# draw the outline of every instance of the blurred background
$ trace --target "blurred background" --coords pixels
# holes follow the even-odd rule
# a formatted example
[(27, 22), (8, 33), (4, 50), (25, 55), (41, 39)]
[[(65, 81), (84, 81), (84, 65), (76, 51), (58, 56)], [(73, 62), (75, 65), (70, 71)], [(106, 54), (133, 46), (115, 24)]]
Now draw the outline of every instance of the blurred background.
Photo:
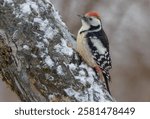
[[(113, 97), (115, 97), (117, 101), (150, 101), (150, 0), (109, 0), (51, 0), (62, 17), (63, 20), (69, 28), (70, 31), (76, 36), (77, 32), (81, 25), (80, 20), (77, 15), (79, 14), (83, 14), (89, 11), (97, 11), (100, 13), (103, 24), (104, 31), (105, 31), (109, 39), (110, 43), (110, 48), (113, 68), (111, 69), (112, 82), (110, 85)], [(12, 93), (6, 85), (0, 79), (0, 101), (19, 101), (16, 95)]]

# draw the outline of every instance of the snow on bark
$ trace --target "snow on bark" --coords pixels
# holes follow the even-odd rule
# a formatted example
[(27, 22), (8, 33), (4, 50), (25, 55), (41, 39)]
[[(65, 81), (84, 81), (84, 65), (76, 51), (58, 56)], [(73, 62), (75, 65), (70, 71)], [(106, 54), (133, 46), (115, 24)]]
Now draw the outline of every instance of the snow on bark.
[[(5, 23), (6, 19), (9, 24), (0, 26), (0, 29), (4, 30), (3, 34), (7, 34), (7, 38), (2, 38), (2, 40), (10, 40), (11, 42), (6, 42), (2, 45), (6, 45), (13, 50), (9, 53), (13, 56), (9, 58), (15, 61), (5, 66), (5, 68), (0, 65), (2, 69), (0, 72), (3, 76), (3, 80), (7, 82), (13, 89), (18, 95), (22, 101), (115, 101), (108, 93), (104, 87), (103, 83), (99, 81), (97, 76), (94, 71), (83, 62), (80, 63), (78, 56), (75, 51), (71, 48), (67, 46), (67, 42), (71, 42), (74, 48), (76, 48), (76, 43), (65, 24), (61, 20), (60, 16), (52, 4), (49, 0), (37, 0), (39, 1), (31, 0), (24, 0), (20, 1), (10, 0), (5, 0), (0, 7), (4, 8), (1, 15), (5, 19), (0, 22)], [(6, 76), (8, 71), (11, 75)], [(4, 14), (4, 12), (8, 12), (8, 15)], [(10, 21), (9, 17), (13, 18)], [(0, 57), (1, 59), (4, 57)]]

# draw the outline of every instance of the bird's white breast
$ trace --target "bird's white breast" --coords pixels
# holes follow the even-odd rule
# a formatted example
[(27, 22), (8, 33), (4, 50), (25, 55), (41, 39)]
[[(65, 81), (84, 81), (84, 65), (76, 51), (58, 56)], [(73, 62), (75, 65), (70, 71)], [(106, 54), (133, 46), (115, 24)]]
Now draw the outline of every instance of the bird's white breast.
[(96, 66), (96, 63), (92, 56), (90, 49), (87, 43), (87, 39), (85, 37), (86, 33), (79, 34), (81, 33), (79, 31), (77, 38), (77, 50), (78, 52), (84, 60), (89, 66), (94, 67)]

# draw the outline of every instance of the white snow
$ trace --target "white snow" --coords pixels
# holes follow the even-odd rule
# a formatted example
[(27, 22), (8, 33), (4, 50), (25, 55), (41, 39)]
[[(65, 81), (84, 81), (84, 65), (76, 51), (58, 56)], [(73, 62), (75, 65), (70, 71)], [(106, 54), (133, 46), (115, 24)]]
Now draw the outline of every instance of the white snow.
[(42, 23), (43, 19), (42, 21), (41, 17), (35, 17), (33, 21), (33, 22)]
[(36, 3), (29, 0), (27, 0), (27, 2), (20, 5), (21, 12), (24, 14), (30, 14), (31, 12), (31, 8), (35, 10), (37, 13), (38, 11), (38, 7)]
[(40, 57), (43, 58), (46, 54), (47, 53), (41, 52), (40, 53)]
[[(53, 15), (58, 23), (59, 25), (66, 26), (65, 24), (60, 17), (60, 16), (57, 10), (55, 10), (54, 6), (52, 6), (54, 11), (53, 14)], [(60, 23), (61, 23), (61, 24), (60, 25)]]
[(29, 50), (29, 46), (27, 45), (23, 45), (23, 48), (27, 50)]
[(84, 70), (80, 70), (79, 73), (81, 76), (85, 76), (85, 74), (86, 74)]
[(37, 56), (35, 54), (31, 53), (31, 55), (33, 58), (37, 58)]
[(80, 73), (78, 76), (74, 76), (76, 80), (80, 80), (81, 83), (85, 86), (87, 81), (85, 76), (81, 76)]
[(54, 49), (57, 50), (55, 51), (60, 53), (63, 54), (70, 56), (74, 53), (73, 52), (72, 48), (68, 47), (66, 41), (63, 39), (61, 39), (61, 44), (58, 44), (54, 46)]
[(83, 102), (90, 101), (95, 101), (94, 97), (95, 98), (98, 98), (95, 100), (103, 102), (109, 101), (110, 100), (106, 100), (104, 95), (105, 95), (103, 91), (101, 90), (102, 88), (103, 87), (99, 85), (95, 82), (93, 82), (89, 88), (83, 91), (78, 90), (80, 91), (76, 91), (73, 89), (71, 88), (73, 87), (67, 88), (64, 90), (67, 94), (68, 95), (74, 97), (79, 101), (85, 101)]
[[(86, 85), (87, 83), (90, 84), (94, 89), (95, 85), (94, 87), (93, 85), (95, 81), (94, 82), (94, 77), (96, 77), (96, 75), (92, 68), (91, 68), (85, 64), (83, 62), (80, 66), (79, 64), (79, 67), (76, 66), (75, 64), (71, 63), (72, 64), (68, 64), (70, 71), (73, 73), (74, 70), (79, 70), (76, 68), (81, 68), (80, 69), (79, 74), (77, 75), (73, 74), (75, 78), (75, 79), (80, 80), (80, 82), (84, 85)], [(85, 69), (87, 71), (87, 75), (86, 72), (82, 69)]]
[(68, 96), (72, 96), (76, 93), (78, 93), (76, 91), (71, 88), (68, 88), (63, 90), (67, 93)]
[[(84, 85), (86, 85), (88, 82), (89, 84), (93, 84), (94, 81), (94, 75), (91, 75), (92, 72), (94, 72), (92, 71), (92, 72), (88, 72), (88, 76), (85, 75), (85, 72), (82, 71), (81, 72), (79, 71), (79, 75), (75, 76), (75, 79), (80, 80), (81, 83)], [(90, 74), (90, 75), (89, 75)]]
[(55, 29), (50, 28), (52, 27), (47, 27), (49, 28), (45, 29), (45, 36), (44, 34), (45, 38), (52, 39), (53, 39), (53, 37), (59, 32)]
[(11, 0), (4, 0), (8, 3), (13, 3), (13, 1)]
[[(68, 64), (70, 70), (73, 71), (78, 69), (76, 68), (80, 68), (79, 74), (77, 75), (74, 74), (75, 79), (80, 80), (80, 81), (85, 87), (88, 84), (90, 87), (89, 88), (84, 90), (83, 93), (85, 94), (81, 95), (83, 94), (79, 91), (76, 91), (71, 88), (72, 87), (65, 89), (65, 91), (67, 94), (67, 95), (75, 97), (77, 100), (82, 101), (95, 101), (94, 97), (95, 98), (98, 98), (95, 100), (104, 101), (102, 102), (109, 101), (105, 99), (104, 95), (105, 95), (103, 91), (100, 89), (102, 89), (102, 85), (100, 85), (94, 80), (97, 80), (93, 78), (97, 76), (96, 75), (92, 68), (88, 67), (87, 65), (83, 63), (78, 67), (74, 64), (70, 63), (72, 64)], [(86, 69), (86, 70), (88, 74), (88, 77), (85, 71), (82, 69)]]
[(45, 61), (46, 64), (51, 68), (53, 65), (54, 67), (54, 63), (50, 57), (51, 56), (46, 56)]
[(49, 23), (49, 21), (47, 19), (43, 20), (43, 19), (39, 17), (35, 17), (37, 18), (34, 18), (34, 22), (39, 23), (40, 27), (40, 30), (45, 31), (45, 30), (47, 27)]
[(31, 12), (30, 5), (26, 3), (24, 3), (20, 5), (20, 10), (21, 8), (22, 13), (26, 14), (30, 14)]
[(83, 94), (79, 91), (75, 91), (75, 90), (71, 88), (68, 88), (64, 90), (67, 94), (67, 95), (75, 97), (78, 101), (84, 101), (84, 102), (88, 101), (88, 92), (86, 95), (85, 93)]
[(45, 53), (49, 54), (48, 53), (48, 48), (46, 46), (45, 51)]
[(55, 97), (55, 95), (50, 94), (48, 97), (48, 98), (50, 101), (54, 99)]
[[(104, 102), (108, 101), (104, 98), (105, 96), (103, 95), (105, 95), (103, 91), (102, 90), (102, 86), (99, 85), (95, 82), (94, 81), (92, 86), (91, 84), (91, 86), (88, 90), (88, 91), (90, 95), (89, 96), (90, 100), (94, 100), (93, 101), (95, 100), (92, 98), (97, 98), (95, 97), (100, 98), (98, 99), (102, 102)], [(94, 93), (96, 95), (91, 95)]]
[(49, 45), (49, 41), (45, 38), (44, 37), (43, 42), (46, 43), (48, 45)]
[(78, 66), (81, 68), (83, 68), (87, 70), (89, 76), (95, 76), (96, 75), (92, 68), (87, 65), (87, 64), (84, 63), (80, 63), (82, 64)]
[(62, 68), (60, 64), (57, 68), (57, 73), (60, 75), (64, 75), (63, 69)]
[(40, 27), (40, 30), (44, 31), (45, 33), (44, 37), (49, 39), (53, 39), (53, 37), (58, 33), (58, 29), (57, 31), (56, 29), (51, 27), (50, 25), (51, 25), (47, 19), (44, 20), (39, 17), (35, 17), (37, 18), (34, 18), (34, 22), (39, 23)]
[(36, 48), (37, 47), (40, 49), (44, 48), (44, 43), (42, 42), (37, 42)]
[(74, 64), (73, 63), (69, 64), (68, 65), (70, 70), (74, 70), (78, 67)]
[[(75, 79), (80, 80), (80, 81), (83, 85), (87, 85), (85, 84), (90, 83), (92, 85), (94, 81), (94, 77), (96, 77), (96, 75), (92, 68), (91, 68), (84, 63), (82, 63), (82, 64), (78, 66), (76, 64), (70, 63), (72, 64), (68, 64), (70, 70), (73, 74), (75, 78)], [(80, 69), (79, 73), (80, 74), (76, 75), (72, 72), (75, 70), (78, 70), (79, 67)], [(87, 75), (86, 72), (82, 69), (85, 69), (87, 71)]]

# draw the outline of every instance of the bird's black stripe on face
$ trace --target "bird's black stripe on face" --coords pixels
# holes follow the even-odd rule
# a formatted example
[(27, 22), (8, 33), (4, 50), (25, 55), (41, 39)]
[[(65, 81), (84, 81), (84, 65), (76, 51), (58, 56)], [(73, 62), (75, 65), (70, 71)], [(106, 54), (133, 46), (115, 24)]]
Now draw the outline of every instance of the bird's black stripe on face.
[(90, 29), (81, 31), (80, 34), (82, 34), (82, 33), (90, 31), (90, 32), (96, 30), (100, 28), (100, 25), (96, 26), (94, 26), (90, 25)]
[(89, 31), (91, 31), (96, 30), (100, 28), (100, 25), (96, 26), (94, 26), (90, 25), (90, 27)]

